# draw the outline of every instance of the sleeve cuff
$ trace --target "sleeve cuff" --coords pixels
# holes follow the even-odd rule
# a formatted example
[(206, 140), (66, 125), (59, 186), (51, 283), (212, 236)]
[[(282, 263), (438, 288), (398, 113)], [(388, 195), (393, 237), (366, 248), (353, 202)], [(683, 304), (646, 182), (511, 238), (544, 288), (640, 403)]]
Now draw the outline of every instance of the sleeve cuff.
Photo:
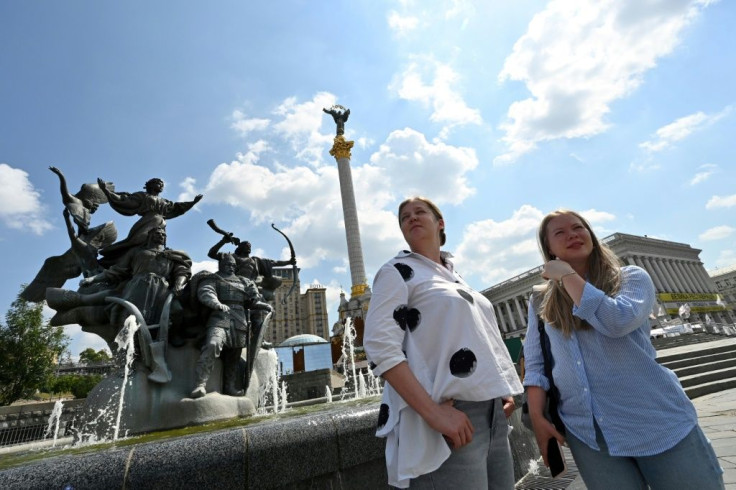
[(535, 386), (540, 387), (546, 391), (549, 390), (550, 387), (548, 379), (544, 375), (530, 372), (526, 372), (523, 383), (524, 387), (531, 386)]
[(385, 359), (372, 370), (373, 374), (376, 376), (382, 376), (386, 372), (401, 363), (407, 361), (406, 357), (404, 356), (402, 351), (401, 355), (395, 355)]
[(594, 315), (599, 305), (605, 296), (604, 292), (594, 287), (593, 285), (586, 281), (580, 303), (580, 305), (574, 305), (572, 311), (574, 315), (582, 319), (586, 319)]

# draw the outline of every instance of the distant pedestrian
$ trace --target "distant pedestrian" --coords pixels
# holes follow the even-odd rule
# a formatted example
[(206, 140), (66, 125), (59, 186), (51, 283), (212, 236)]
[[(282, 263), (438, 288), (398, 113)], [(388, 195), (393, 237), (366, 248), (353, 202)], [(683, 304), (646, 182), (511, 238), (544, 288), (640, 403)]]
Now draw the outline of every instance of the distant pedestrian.
[[(528, 394), (529, 410), (538, 444), (547, 465), (547, 443), (551, 437), (568, 444), (585, 484), (590, 490), (668, 489), (690, 489), (707, 490), (724, 488), (722, 472), (714, 451), (698, 424), (696, 411), (673, 372), (657, 363), (655, 350), (650, 341), (649, 315), (655, 300), (655, 289), (647, 272), (636, 266), (621, 267), (612, 251), (599, 242), (586, 220), (575, 211), (560, 210), (546, 215), (539, 228), (538, 240), (545, 262), (542, 276), (548, 280), (539, 313), (531, 301), (525, 347), (526, 373), (524, 381)], [(542, 414), (549, 382), (544, 372), (537, 313), (544, 320), (553, 359), (552, 377), (559, 392), (559, 414), (565, 426), (564, 437)]]
[(431, 201), (418, 197), (403, 201), (398, 210), (400, 228), (411, 251), (403, 251), (383, 266), (376, 275), (366, 322), (364, 345), (369, 360), (375, 365), (374, 372), (386, 380), (378, 424), (378, 436), (387, 438), (386, 455), (389, 484), (403, 488), (451, 488), (512, 490), (514, 486), (513, 464), (508, 437), (508, 419), (514, 408), (513, 395), (521, 392), (522, 388), (507, 350), (501, 338), (491, 303), (481, 294), (470, 288), (454, 270), (449, 254), (439, 250), (445, 242), (444, 221), (441, 212)]

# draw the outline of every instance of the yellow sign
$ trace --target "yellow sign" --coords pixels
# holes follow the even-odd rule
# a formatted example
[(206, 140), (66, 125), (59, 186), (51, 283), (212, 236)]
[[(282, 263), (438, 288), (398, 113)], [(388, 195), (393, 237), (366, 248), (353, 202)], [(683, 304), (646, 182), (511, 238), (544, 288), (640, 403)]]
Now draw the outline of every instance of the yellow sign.
[(660, 301), (667, 302), (679, 302), (702, 301), (718, 301), (718, 295), (714, 293), (661, 293), (656, 295)]

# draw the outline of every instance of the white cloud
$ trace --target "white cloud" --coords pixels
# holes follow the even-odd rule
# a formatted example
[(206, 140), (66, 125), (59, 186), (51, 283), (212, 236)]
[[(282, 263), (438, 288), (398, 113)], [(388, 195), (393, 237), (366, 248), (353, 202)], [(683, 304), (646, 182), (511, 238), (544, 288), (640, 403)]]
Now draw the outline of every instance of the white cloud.
[(387, 21), (390, 28), (395, 31), (400, 35), (404, 35), (411, 31), (415, 30), (419, 24), (419, 18), (412, 16), (404, 16), (393, 10), (389, 12)]
[(473, 124), (481, 124), (482, 120), (479, 110), (470, 108), (455, 88), (460, 79), (459, 75), (448, 65), (436, 61), (430, 58), (419, 58), (409, 64), (403, 72), (394, 77), (389, 89), (393, 91), (400, 97), (407, 100), (419, 102), (432, 109), (430, 120), (445, 125), (441, 133), (445, 138), (450, 129), (458, 125)]
[(28, 230), (37, 235), (41, 235), (46, 231), (52, 229), (52, 225), (42, 216), (44, 211), (43, 207), (40, 201), (40, 195), (28, 178), (28, 173), (20, 169), (14, 168), (5, 163), (0, 163), (0, 219), (9, 229)]
[(736, 250), (732, 249), (728, 249), (726, 250), (722, 250), (720, 251), (718, 259), (716, 259), (716, 267), (726, 267), (733, 266), (736, 262)]
[(200, 262), (194, 261), (192, 263), (192, 267), (191, 269), (192, 275), (202, 271), (217, 272), (219, 267), (217, 261), (213, 260), (205, 260)]
[(614, 101), (628, 95), (642, 83), (644, 73), (656, 66), (657, 60), (673, 51), (683, 30), (708, 4), (709, 0), (679, 0), (667, 2), (651, 2), (607, 0), (553, 0), (529, 22), (527, 31), (515, 44), (499, 75), (499, 81), (511, 80), (523, 82), (531, 94), (529, 98), (512, 103), (508, 110), (507, 120), (499, 126), (506, 133), (502, 138), (508, 150), (493, 161), (498, 164), (510, 163), (536, 147), (538, 143), (559, 138), (589, 137), (607, 130), (608, 124), (604, 119)]
[(736, 206), (736, 194), (728, 196), (714, 196), (708, 201), (706, 205), (706, 209), (712, 209)]
[(731, 236), (736, 229), (730, 226), (723, 225), (711, 228), (699, 235), (699, 239), (703, 241), (710, 241), (719, 240)]
[[(537, 231), (545, 213), (531, 205), (525, 203), (506, 220), (498, 221), (490, 219), (471, 223), (465, 227), (461, 243), (456, 250), (456, 263), (460, 272), (465, 278), (476, 277), (483, 281), (484, 287), (489, 287), (529, 270), (541, 264), (543, 260), (538, 247), (537, 238)], [(608, 212), (592, 209), (580, 212), (593, 226), (615, 220), (615, 216)]]
[(462, 18), (462, 23), (461, 28), (464, 28), (472, 18), (477, 14), (474, 5), (469, 0), (450, 0), (451, 7), (444, 12), (444, 19), (451, 19), (459, 17)]
[(690, 181), (690, 185), (692, 186), (696, 185), (705, 181), (718, 170), (718, 166), (713, 164), (704, 164), (699, 167), (700, 171), (696, 173)]
[(727, 115), (731, 112), (731, 107), (729, 106), (722, 111), (712, 115), (708, 115), (702, 112), (698, 112), (687, 116), (682, 117), (667, 125), (660, 128), (656, 131), (653, 139), (640, 143), (639, 147), (649, 153), (659, 152), (671, 147), (677, 142), (689, 136), (694, 132), (705, 128), (711, 125)]
[(595, 209), (589, 209), (591, 210), (580, 211), (579, 214), (580, 214), (593, 225), (615, 220), (615, 215), (604, 211), (599, 211)]
[[(334, 163), (320, 166), (267, 164), (261, 160), (272, 145), (257, 141), (231, 162), (218, 165), (201, 191), (197, 190), (192, 180), (187, 179), (184, 186), (190, 194), (202, 192), (206, 197), (208, 205), (224, 204), (248, 211), (251, 222), (257, 225), (274, 222), (292, 239), (296, 249), (298, 264), (308, 274), (311, 267), (323, 266), (337, 274), (347, 272), (347, 251), (338, 170)], [(408, 128), (392, 132), (365, 165), (353, 160), (350, 167), (358, 211), (366, 274), (370, 283), (371, 274), (389, 257), (405, 246), (397, 223), (393, 206), (408, 195), (417, 194), (430, 195), (437, 203), (459, 203), (474, 193), (466, 174), (479, 164), (474, 150), (435, 142), (428, 142), (424, 134)], [(320, 149), (330, 147), (331, 140)], [(275, 255), (271, 250), (266, 256), (271, 257)], [(343, 284), (349, 290), (350, 284)]]
[(455, 249), (456, 264), (460, 273), (466, 278), (474, 276), (479, 278), (487, 287), (524, 272), (540, 264), (542, 260), (536, 241), (536, 230), (545, 214), (531, 205), (525, 204), (515, 211), (511, 217), (503, 221), (485, 220), (471, 223), (464, 228), (461, 244)]
[[(287, 139), (296, 153), (297, 158), (314, 164), (319, 162), (326, 148), (329, 149), (334, 138), (334, 124), (331, 118), (323, 112), (323, 108), (329, 108), (336, 103), (336, 96), (327, 92), (319, 92), (311, 100), (298, 104), (296, 97), (287, 98), (274, 110), (274, 114), (283, 118), (273, 125), (274, 130), (281, 136)], [(322, 124), (329, 119), (329, 133), (320, 133)]]
[(270, 123), (270, 119), (260, 118), (255, 118), (247, 119), (244, 113), (239, 110), (235, 110), (232, 115), (232, 121), (231, 127), (239, 132), (242, 136), (246, 136), (252, 132), (266, 129)]
[[(379, 167), (382, 174), (376, 177), (378, 181), (391, 182), (393, 188), (404, 197), (417, 194), (431, 196), (433, 200), (439, 204), (444, 203), (458, 204), (475, 193), (475, 189), (471, 187), (466, 174), (478, 166), (478, 159), (473, 149), (453, 146), (441, 142), (429, 143), (423, 134), (410, 128), (391, 132), (384, 144), (370, 158), (371, 163)], [(422, 178), (418, 179), (419, 174)]]
[(68, 346), (68, 349), (73, 359), (78, 360), (80, 352), (90, 347), (96, 351), (103, 350), (110, 351), (110, 349), (106, 342), (98, 335), (91, 333), (82, 331), (81, 326), (75, 324), (73, 325), (67, 325), (63, 327), (65, 334), (70, 337), (70, 342)]

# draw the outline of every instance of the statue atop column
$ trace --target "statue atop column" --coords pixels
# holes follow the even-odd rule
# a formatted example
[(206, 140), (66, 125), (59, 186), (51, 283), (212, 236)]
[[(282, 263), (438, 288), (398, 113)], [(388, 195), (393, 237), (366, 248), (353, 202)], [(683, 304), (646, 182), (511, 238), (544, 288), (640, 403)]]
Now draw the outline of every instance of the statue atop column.
[(334, 121), (336, 125), (336, 136), (340, 136), (344, 135), (344, 126), (350, 114), (350, 110), (340, 105), (334, 105), (329, 109), (323, 108), (323, 112), (332, 115)]

